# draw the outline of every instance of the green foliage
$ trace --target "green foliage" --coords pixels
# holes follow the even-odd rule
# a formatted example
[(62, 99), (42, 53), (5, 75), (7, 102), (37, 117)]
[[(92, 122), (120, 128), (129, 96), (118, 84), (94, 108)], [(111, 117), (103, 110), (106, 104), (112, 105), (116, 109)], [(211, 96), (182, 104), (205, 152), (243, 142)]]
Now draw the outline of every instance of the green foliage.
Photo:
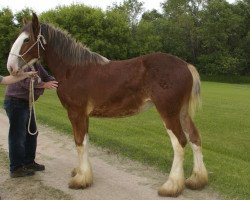
[(124, 59), (128, 57), (127, 53), (129, 48), (130, 38), (130, 29), (125, 17), (122, 13), (112, 10), (104, 12), (100, 9), (91, 8), (83, 5), (70, 5), (72, 6), (57, 7), (56, 10), (52, 10), (44, 13), (40, 16), (42, 21), (50, 23), (55, 25), (67, 31), (77, 40), (88, 46), (92, 50), (97, 52), (111, 59)]
[(18, 29), (17, 28), (13, 21), (13, 16), (14, 18), (12, 11), (6, 8), (7, 9), (4, 9), (0, 10), (0, 74), (3, 75), (7, 74), (6, 63), (7, 63), (7, 59), (11, 46), (12, 43), (15, 39), (16, 38)]
[(141, 20), (139, 25), (138, 26), (136, 35), (135, 40), (137, 46), (136, 50), (136, 54), (138, 55), (142, 55), (153, 52), (157, 52), (162, 50), (162, 39), (158, 33), (155, 31), (158, 30), (154, 27), (158, 24), (150, 22), (146, 20)]
[(153, 11), (148, 11), (143, 14), (140, 23), (138, 24), (137, 31), (135, 38), (136, 43), (137, 47), (137, 55), (141, 55), (153, 52), (162, 51), (163, 47), (161, 31), (163, 17), (164, 16), (157, 11), (158, 10), (151, 10)]
[(32, 13), (34, 12), (33, 10), (29, 8), (26, 8), (22, 10), (21, 11), (16, 13), (15, 16), (14, 16), (17, 23), (16, 23), (19, 28), (21, 28), (21, 25), (22, 27), (24, 21), (22, 20), (25, 20), (30, 21), (32, 17)]
[(136, 28), (137, 25), (139, 21), (140, 15), (143, 11), (143, 4), (145, 3), (140, 2), (137, 0), (124, 0), (122, 4), (121, 2), (119, 5), (117, 3), (113, 3), (113, 7), (109, 7), (110, 10), (113, 10), (126, 14), (128, 23), (129, 23), (132, 28)]
[(247, 0), (242, 0), (237, 3), (233, 8), (235, 14), (241, 17), (241, 22), (239, 26), (239, 28), (235, 34), (236, 39), (235, 42), (236, 46), (232, 49), (235, 55), (239, 60), (239, 65), (237, 66), (239, 70), (239, 74), (242, 75), (250, 74), (250, 48), (250, 2)]
[(186, 1), (168, 0), (163, 5), (165, 18), (168, 22), (164, 32), (167, 33), (167, 37), (163, 41), (164, 51), (173, 53), (196, 65), (201, 73), (209, 75), (230, 75), (244, 75), (249, 74), (249, 52), (249, 31), (249, 2), (245, 1), (238, 1), (235, 5), (230, 4), (225, 0), (190, 0)]
[(100, 9), (96, 9), (92, 8), (82, 5), (70, 5), (72, 6), (68, 6), (58, 7), (54, 10), (49, 11), (44, 13), (40, 16), (41, 20), (42, 21), (53, 24), (67, 31), (77, 40), (91, 47), (91, 45), (94, 41), (94, 38), (98, 38), (102, 33), (101, 19), (102, 20), (104, 16), (104, 15)]
[(206, 8), (201, 14), (202, 25), (198, 28), (201, 45), (201, 49), (202, 53), (198, 59), (201, 71), (206, 74), (230, 74), (234, 75), (243, 74), (240, 67), (243, 61), (242, 58), (242, 50), (238, 43), (245, 37), (244, 31), (242, 25), (244, 21), (244, 17), (236, 13), (233, 8), (234, 6), (222, 0), (220, 1), (211, 0)]
[(250, 84), (250, 76), (242, 76), (234, 75), (236, 76), (228, 75), (201, 75), (201, 80), (204, 81), (208, 81), (224, 83), (231, 83), (246, 84)]
[(163, 42), (164, 44), (164, 51), (169, 52), (180, 57), (184, 59), (188, 62), (195, 64), (197, 64), (197, 57), (200, 51), (199, 46), (198, 34), (197, 30), (200, 25), (200, 18), (199, 13), (201, 9), (204, 2), (200, 0), (188, 0), (190, 1), (183, 0), (179, 1), (175, 0), (169, 0), (164, 3), (163, 6), (164, 11), (165, 19), (167, 19), (167, 25), (165, 25), (165, 30), (163, 33), (165, 34), (165, 38)]
[(131, 34), (131, 30), (128, 23), (126, 21), (126, 16), (122, 13), (118, 12), (115, 10), (108, 10), (105, 15), (105, 19), (103, 22), (103, 31), (102, 35), (103, 47), (104, 55), (109, 58), (114, 59), (125, 59), (129, 57), (130, 51), (131, 41), (132, 43)]

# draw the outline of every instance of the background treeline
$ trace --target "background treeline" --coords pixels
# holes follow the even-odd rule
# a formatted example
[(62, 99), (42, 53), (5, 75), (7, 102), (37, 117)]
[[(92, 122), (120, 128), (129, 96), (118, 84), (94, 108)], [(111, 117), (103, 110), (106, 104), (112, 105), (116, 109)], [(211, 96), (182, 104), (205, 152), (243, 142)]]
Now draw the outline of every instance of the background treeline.
[[(179, 57), (196, 66), (201, 74), (215, 76), (219, 75), (250, 76), (250, 0), (239, 0), (234, 4), (230, 4), (225, 0), (168, 0), (162, 3), (162, 12), (155, 10), (144, 11), (143, 3), (138, 0), (125, 0), (120, 4), (114, 3), (104, 11), (100, 9), (86, 6), (82, 4), (73, 4), (69, 6), (58, 7), (40, 14), (40, 21), (47, 22), (66, 30), (77, 40), (82, 42), (92, 50), (101, 54), (110, 59), (125, 59), (149, 53), (158, 51), (170, 53)], [(23, 17), (30, 18), (32, 10), (28, 8), (14, 14), (9, 8), (2, 8), (0, 11), (0, 74), (6, 74), (6, 64), (9, 51), (12, 44), (19, 32), (22, 22)]]

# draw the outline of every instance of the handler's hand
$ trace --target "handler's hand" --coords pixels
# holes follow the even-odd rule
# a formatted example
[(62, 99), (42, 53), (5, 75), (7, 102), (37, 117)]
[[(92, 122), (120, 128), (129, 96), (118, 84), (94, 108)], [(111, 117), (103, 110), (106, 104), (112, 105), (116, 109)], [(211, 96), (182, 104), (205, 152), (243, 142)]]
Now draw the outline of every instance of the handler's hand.
[(58, 86), (58, 82), (56, 81), (48, 81), (50, 82), (45, 82), (43, 86), (43, 88), (48, 89), (56, 89)]
[(38, 76), (37, 73), (37, 71), (31, 71), (29, 72), (25, 72), (24, 74), (25, 76), (30, 78), (34, 78)]

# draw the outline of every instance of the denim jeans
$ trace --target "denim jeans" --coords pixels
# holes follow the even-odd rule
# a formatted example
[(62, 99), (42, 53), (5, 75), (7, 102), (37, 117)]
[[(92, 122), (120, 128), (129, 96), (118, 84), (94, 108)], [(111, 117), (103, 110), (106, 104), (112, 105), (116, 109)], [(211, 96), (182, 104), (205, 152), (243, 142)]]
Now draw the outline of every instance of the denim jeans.
[[(4, 108), (6, 111), (9, 121), (10, 126), (9, 129), (9, 135), (8, 139), (9, 147), (10, 171), (12, 172), (24, 165), (34, 162), (36, 152), (37, 142), (37, 135), (39, 134), (34, 135), (30, 135), (28, 132), (29, 110), (29, 105), (28, 101), (16, 98), (9, 97), (4, 102)], [(36, 132), (36, 124), (34, 118), (34, 114), (32, 111), (32, 115), (30, 127), (31, 132)]]

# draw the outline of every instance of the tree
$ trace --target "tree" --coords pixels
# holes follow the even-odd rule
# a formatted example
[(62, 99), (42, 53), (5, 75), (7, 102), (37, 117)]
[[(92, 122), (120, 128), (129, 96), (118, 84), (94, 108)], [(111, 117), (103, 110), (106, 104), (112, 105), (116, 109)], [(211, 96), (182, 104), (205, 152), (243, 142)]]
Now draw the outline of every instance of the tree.
[(148, 11), (144, 13), (143, 14), (141, 19), (136, 29), (137, 29), (136, 34), (134, 38), (134, 55), (138, 56), (139, 55), (143, 55), (148, 53), (162, 51), (162, 46), (163, 48), (161, 33), (162, 33), (161, 28), (163, 17), (158, 11), (154, 9), (155, 10)]
[[(165, 28), (165, 39), (163, 40), (164, 46), (164, 50), (180, 57), (191, 63), (196, 64), (199, 44), (199, 42), (197, 39), (197, 26), (199, 25), (197, 22), (199, 13), (195, 13), (201, 10), (195, 7), (200, 7), (200, 3), (196, 3), (200, 0), (195, 1), (193, 0), (185, 1), (187, 0), (169, 0), (162, 4), (164, 12), (165, 17), (167, 22)], [(196, 8), (195, 12), (192, 11)]]
[(91, 8), (84, 5), (79, 4), (75, 5), (60, 7), (58, 7), (54, 10), (46, 12), (41, 15), (41, 21), (48, 22), (60, 27), (65, 30), (69, 32), (76, 40), (81, 42), (86, 45), (92, 50), (97, 52), (111, 59), (124, 59), (128, 57), (128, 45), (130, 42), (130, 29), (125, 17), (124, 13), (118, 12), (114, 10), (110, 10), (104, 13), (101, 9), (95, 8)]
[(164, 16), (155, 9), (152, 9), (154, 10), (144, 12), (142, 15), (142, 20), (154, 22), (153, 21), (157, 22), (156, 21), (156, 20), (164, 18), (162, 17)]
[(58, 6), (55, 10), (51, 10), (47, 12), (42, 13), (40, 17), (42, 21), (53, 24), (53, 25), (58, 26), (63, 29), (69, 32), (77, 40), (88, 46), (92, 46), (95, 41), (97, 37), (102, 35), (102, 24), (101, 22), (104, 17), (104, 13), (99, 9), (92, 8), (81, 4), (73, 4), (69, 6)]
[(239, 1), (232, 7), (234, 14), (241, 18), (240, 23), (236, 29), (233, 31), (234, 35), (231, 35), (231, 38), (234, 39), (233, 45), (231, 45), (230, 44), (233, 55), (239, 59), (239, 66), (237, 66), (238, 73), (241, 75), (250, 75), (250, 46), (250, 2), (247, 0), (243, 0)]
[(25, 19), (27, 20), (31, 20), (32, 17), (32, 13), (35, 12), (30, 8), (26, 8), (18, 12), (14, 15), (15, 21), (15, 25), (16, 23), (17, 27), (21, 28), (23, 24), (23, 20)]
[(234, 5), (230, 4), (224, 0), (210, 0), (206, 8), (202, 13), (201, 18), (202, 24), (199, 30), (199, 35), (201, 43), (201, 54), (198, 59), (200, 66), (203, 66), (202, 72), (208, 74), (227, 74), (236, 75), (241, 74), (239, 70), (241, 65), (241, 59), (239, 55), (241, 51), (238, 47), (239, 43), (242, 39), (241, 32), (242, 34), (242, 24), (244, 24), (244, 17), (234, 12)]
[(11, 10), (7, 8), (2, 8), (4, 9), (0, 10), (0, 73), (1, 75), (5, 75), (8, 74), (6, 67), (7, 61), (8, 56), (10, 51), (11, 46), (17, 35), (18, 31), (18, 30), (15, 24), (14, 23), (14, 16)]
[(140, 18), (141, 15), (144, 9), (143, 8), (143, 4), (145, 3), (140, 2), (137, 0), (124, 0), (123, 3), (117, 4), (118, 3), (113, 3), (113, 6), (108, 8), (110, 10), (116, 10), (126, 14), (127, 15), (127, 19), (132, 29), (136, 27), (138, 25)]

